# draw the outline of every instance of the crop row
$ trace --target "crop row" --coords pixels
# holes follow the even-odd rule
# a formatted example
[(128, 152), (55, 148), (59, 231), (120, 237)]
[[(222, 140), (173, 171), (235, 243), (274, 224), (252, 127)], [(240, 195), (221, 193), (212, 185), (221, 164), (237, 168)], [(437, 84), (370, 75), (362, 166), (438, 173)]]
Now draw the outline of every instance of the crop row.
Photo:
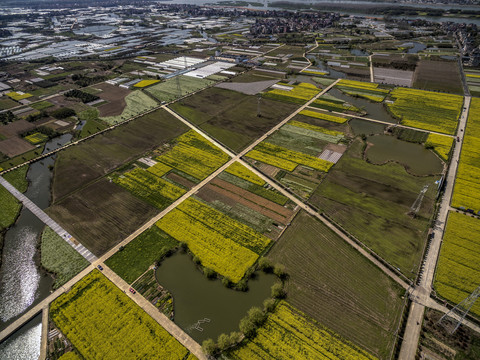
[[(435, 286), (437, 293), (441, 296), (454, 303), (458, 303), (466, 297), (476, 288), (480, 282), (480, 263), (478, 260), (480, 257), (480, 241), (478, 237), (480, 230), (480, 221), (472, 217), (466, 216), (460, 213), (452, 212), (449, 215), (439, 260), (435, 281)], [(480, 303), (477, 302), (472, 309), (475, 314), (480, 315)]]
[(472, 98), (466, 130), (456, 178), (452, 201), (452, 206), (457, 207), (463, 206), (477, 211), (480, 210), (480, 120), (480, 99), (476, 98)]
[(117, 184), (125, 188), (131, 192), (136, 196), (142, 199), (160, 209), (165, 207), (181, 196), (187, 191), (145, 170), (137, 168), (129, 172), (124, 173), (123, 175), (114, 177), (113, 181)]
[(433, 147), (433, 149), (442, 159), (447, 160), (449, 156), (453, 142), (453, 138), (437, 134), (430, 133), (425, 143), (425, 145), (429, 147)]
[(190, 131), (177, 138), (177, 144), (169, 151), (156, 158), (156, 160), (190, 175), (199, 180), (203, 180), (228, 160), (228, 156), (218, 148), (211, 144), (205, 139), (194, 131)]
[(362, 113), (362, 110), (348, 103), (343, 101), (339, 101), (326, 96), (323, 96), (316, 99), (311, 105), (311, 106), (326, 110), (340, 112), (345, 112)]
[(229, 166), (225, 171), (228, 173), (233, 175), (257, 185), (261, 186), (265, 185), (265, 181), (254, 173), (248, 169), (243, 165), (237, 162), (235, 162)]
[(335, 86), (343, 92), (349, 95), (362, 97), (370, 100), (376, 102), (382, 102), (385, 98), (389, 91), (378, 87), (379, 85), (375, 83), (370, 83), (358, 81), (343, 79)]
[(192, 198), (189, 198), (178, 206), (177, 208), (181, 211), (227, 238), (233, 240), (238, 244), (260, 255), (270, 243), (270, 239), (247, 226), (237, 221), (207, 205), (199, 201)]
[(108, 360), (133, 358), (155, 358), (184, 359), (189, 351), (140, 308), (119, 289), (98, 271), (94, 270), (73, 286), (71, 290), (55, 300), (50, 307), (50, 316), (62, 333), (66, 336), (85, 359), (101, 359)]
[(376, 358), (344, 339), (329, 329), (323, 327), (292, 306), (285, 302), (281, 302), (273, 314), (269, 315), (264, 325), (257, 331), (257, 335), (250, 341), (230, 354), (233, 359), (250, 360), (265, 359), (319, 359), (323, 360), (346, 359), (367, 360)]
[(298, 85), (290, 85), (282, 84), (292, 88), (291, 90), (273, 89), (268, 92), (263, 96), (277, 100), (281, 100), (289, 102), (300, 103), (304, 103), (311, 99), (319, 93), (319, 89), (314, 85), (307, 83), (301, 83)]
[(311, 110), (302, 110), (299, 114), (314, 118), (315, 118), (332, 122), (339, 123), (343, 123), (347, 121), (349, 119), (343, 117), (326, 114), (324, 113)]
[(298, 164), (300, 164), (318, 170), (327, 172), (333, 165), (332, 163), (316, 157), (268, 143), (262, 142), (246, 155), (252, 158), (283, 169), (289, 171), (293, 171)]
[(396, 117), (400, 119), (402, 124), (422, 129), (449, 134), (454, 134), (463, 104), (463, 97), (460, 96), (421, 90), (402, 88), (395, 88), (390, 94), (395, 100), (392, 104), (388, 104), (389, 109)]
[(156, 223), (159, 228), (177, 240), (186, 243), (193, 254), (198, 257), (203, 265), (228, 278), (235, 283), (241, 280), (245, 273), (258, 259), (258, 255), (254, 252), (240, 245), (230, 238), (224, 236), (195, 218), (176, 208), (170, 212)]
[[(281, 131), (284, 131), (292, 135), (294, 134), (299, 135), (303, 137), (309, 137), (333, 143), (337, 143), (344, 137), (341, 135), (337, 135), (337, 136), (322, 132), (309, 129), (302, 127), (296, 126), (292, 124), (288, 123), (281, 128)], [(324, 129), (328, 131), (330, 130)], [(298, 149), (301, 150), (303, 149)]]

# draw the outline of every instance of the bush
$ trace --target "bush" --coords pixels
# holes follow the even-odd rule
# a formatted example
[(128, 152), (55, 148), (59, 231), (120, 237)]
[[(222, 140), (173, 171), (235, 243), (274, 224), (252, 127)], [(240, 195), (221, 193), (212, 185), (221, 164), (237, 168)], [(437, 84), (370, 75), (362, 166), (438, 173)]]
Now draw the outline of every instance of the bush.
[(266, 312), (272, 312), (275, 308), (276, 303), (275, 299), (271, 298), (270, 299), (266, 299), (263, 303), (265, 313)]
[(61, 108), (51, 112), (51, 115), (57, 119), (63, 119), (67, 118), (71, 116), (75, 116), (76, 114), (74, 110), (69, 108)]
[(213, 270), (207, 267), (204, 267), (203, 271), (204, 275), (209, 279), (213, 279), (216, 278), (216, 272)]
[(272, 297), (277, 299), (281, 299), (285, 298), (286, 294), (285, 290), (283, 288), (283, 284), (279, 282), (276, 282), (271, 288), (271, 295)]
[(202, 342), (202, 350), (208, 355), (212, 355), (217, 351), (217, 347), (215, 343), (212, 339), (208, 339)]
[(273, 271), (276, 276), (282, 280), (286, 280), (288, 277), (288, 275), (285, 269), (284, 265), (279, 264), (275, 265), (275, 266)]
[(241, 332), (246, 336), (244, 337), (250, 338), (254, 337), (256, 333), (256, 327), (254, 323), (250, 320), (248, 316), (247, 316), (240, 321), (239, 328)]
[(273, 266), (271, 262), (266, 258), (260, 258), (258, 262), (258, 268), (266, 273), (271, 273), (273, 270)]

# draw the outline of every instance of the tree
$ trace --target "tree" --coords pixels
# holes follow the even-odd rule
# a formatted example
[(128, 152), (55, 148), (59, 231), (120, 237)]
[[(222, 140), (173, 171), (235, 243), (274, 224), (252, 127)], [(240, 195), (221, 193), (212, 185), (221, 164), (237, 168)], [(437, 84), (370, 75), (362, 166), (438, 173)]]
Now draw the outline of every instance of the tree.
[(284, 265), (280, 264), (275, 265), (275, 266), (273, 271), (276, 276), (282, 280), (286, 280), (288, 277), (288, 275), (285, 269)]
[(279, 282), (276, 282), (271, 288), (271, 296), (274, 298), (281, 299), (285, 297), (286, 295), (286, 293), (284, 289), (283, 288), (283, 284)]
[(204, 267), (203, 271), (204, 275), (209, 279), (212, 279), (216, 277), (216, 272), (213, 270), (207, 267)]
[(258, 307), (252, 307), (248, 312), (248, 316), (254, 325), (258, 326), (262, 324), (265, 320), (265, 315), (262, 310)]
[(276, 302), (275, 299), (272, 298), (268, 298), (270, 299), (266, 299), (263, 303), (265, 313), (266, 312), (272, 312), (274, 310)]
[(260, 258), (258, 262), (258, 268), (266, 273), (271, 273), (273, 270), (273, 266), (271, 262), (268, 259), (264, 258)]
[(217, 347), (215, 343), (212, 339), (208, 339), (202, 342), (202, 350), (208, 355), (212, 355), (216, 352), (217, 348)]
[(239, 326), (240, 330), (247, 338), (251, 338), (255, 335), (256, 331), (256, 327), (253, 323), (248, 316), (241, 320)]

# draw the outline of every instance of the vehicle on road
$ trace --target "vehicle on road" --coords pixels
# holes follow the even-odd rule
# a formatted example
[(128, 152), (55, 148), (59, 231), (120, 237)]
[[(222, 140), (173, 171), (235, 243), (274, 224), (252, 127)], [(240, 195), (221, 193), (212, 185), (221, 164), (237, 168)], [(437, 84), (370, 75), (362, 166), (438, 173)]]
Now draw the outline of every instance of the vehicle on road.
[(129, 291), (133, 294), (135, 294), (137, 292), (131, 287), (130, 286)]
[(97, 268), (101, 271), (103, 271), (103, 267), (100, 265), (98, 265)]

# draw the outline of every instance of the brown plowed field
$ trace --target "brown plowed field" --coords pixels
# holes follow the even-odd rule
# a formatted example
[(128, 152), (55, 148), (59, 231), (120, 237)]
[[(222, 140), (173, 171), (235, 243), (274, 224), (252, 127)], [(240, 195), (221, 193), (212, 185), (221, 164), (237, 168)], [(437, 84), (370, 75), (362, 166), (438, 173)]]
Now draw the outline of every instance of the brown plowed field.
[(189, 189), (191, 189), (195, 184), (187, 179), (174, 173), (170, 173), (166, 175), (167, 178), (175, 182), (188, 188)]
[(25, 120), (18, 120), (5, 125), (0, 125), (0, 134), (1, 134), (8, 138), (16, 135), (25, 131), (35, 128), (35, 125)]
[(292, 211), (275, 203), (232, 184), (220, 179), (215, 179), (207, 186), (211, 186), (218, 193), (231, 198), (240, 203), (274, 220), (284, 224), (288, 222), (293, 215)]
[(103, 90), (102, 92), (97, 94), (101, 99), (108, 101), (108, 103), (98, 107), (100, 117), (103, 117), (121, 115), (126, 105), (125, 98), (131, 91), (123, 88), (105, 83), (103, 83), (96, 86), (96, 88)]
[(36, 147), (31, 144), (23, 139), (17, 137), (13, 137), (2, 141), (0, 141), (0, 152), (8, 156), (9, 157), (13, 157), (33, 149)]

